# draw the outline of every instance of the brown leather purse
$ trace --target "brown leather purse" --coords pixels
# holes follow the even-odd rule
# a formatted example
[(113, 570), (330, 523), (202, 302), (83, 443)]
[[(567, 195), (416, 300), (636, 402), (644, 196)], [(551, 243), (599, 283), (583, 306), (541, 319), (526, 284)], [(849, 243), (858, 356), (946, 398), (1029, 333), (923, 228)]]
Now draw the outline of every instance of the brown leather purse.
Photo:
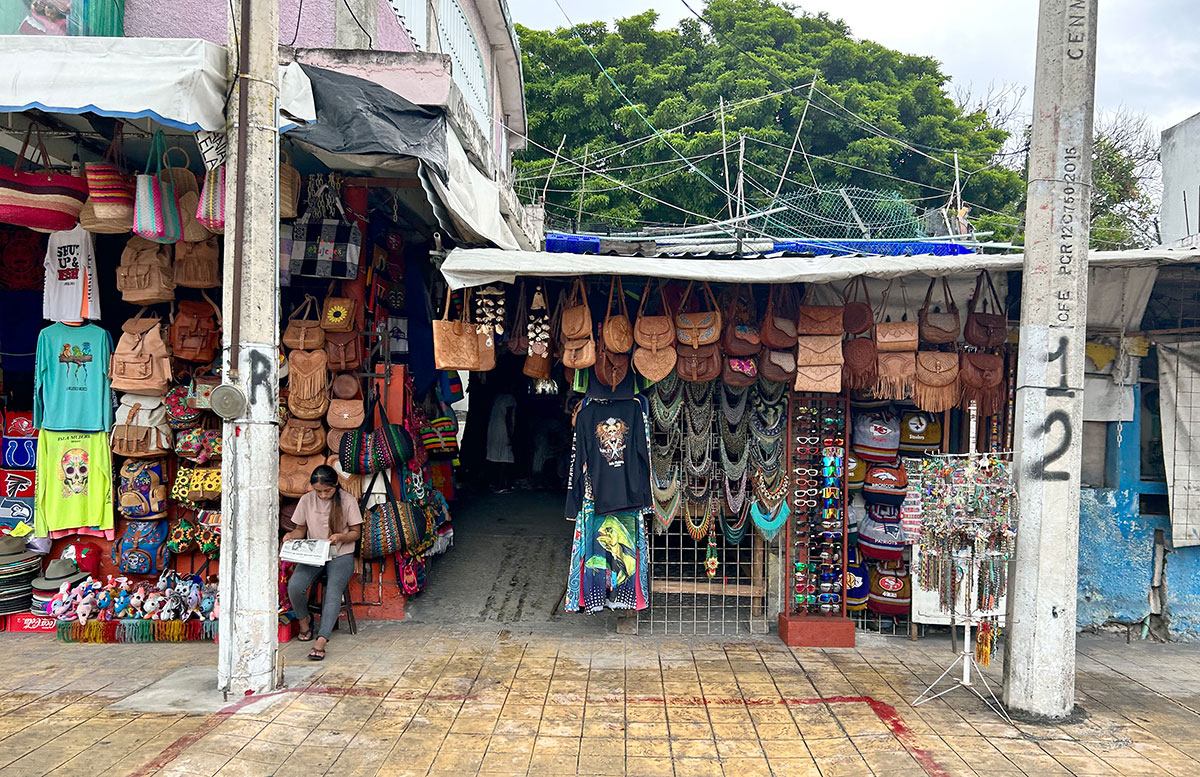
[(321, 327), (327, 332), (351, 332), (357, 330), (357, 302), (354, 298), (333, 296), (335, 281), (331, 284), (322, 308)]
[(771, 381), (791, 384), (794, 380), (796, 369), (796, 355), (791, 349), (787, 350), (763, 349), (759, 361), (759, 371), (763, 378)]
[(324, 349), (327, 355), (330, 369), (334, 371), (345, 372), (356, 370), (362, 365), (362, 350), (361, 339), (357, 332), (327, 332)]
[(841, 393), (843, 366), (844, 362), (841, 323), (839, 319), (837, 334), (803, 336), (797, 337), (797, 351), (794, 390), (801, 392)]
[(326, 447), (326, 435), (325, 430), (320, 420), (307, 420), (295, 418), (290, 418), (279, 434), (279, 449), (285, 453), (297, 456), (308, 456), (321, 452)]
[(290, 349), (299, 350), (315, 350), (324, 347), (325, 333), (319, 318), (311, 319), (307, 317), (311, 314), (317, 314), (317, 299), (311, 295), (305, 295), (305, 300), (290, 316), (282, 337), (282, 343)]
[(279, 465), (278, 488), (281, 495), (286, 497), (297, 498), (301, 497), (311, 489), (310, 478), (313, 471), (318, 466), (324, 463), (324, 457), (318, 455), (304, 456), (297, 456), (285, 453), (281, 455)]
[[(965, 341), (971, 345), (981, 348), (996, 347), (1004, 343), (1007, 338), (1007, 316), (987, 270), (983, 270), (977, 277), (974, 291), (968, 303), (968, 313), (963, 334)], [(981, 285), (985, 278), (995, 310), (991, 313), (987, 312), (988, 307), (986, 298), (982, 302), (982, 310), (976, 310), (980, 302)]]
[(639, 306), (637, 319), (634, 325), (633, 334), (637, 346), (634, 350), (632, 360), (634, 368), (645, 378), (653, 383), (663, 380), (675, 369), (677, 358), (675, 347), (676, 335), (675, 324), (665, 294), (661, 280), (657, 284), (662, 307), (662, 314), (647, 316), (645, 312), (650, 294), (651, 279), (648, 279)]
[(727, 385), (736, 388), (753, 386), (757, 381), (758, 377), (757, 360), (752, 356), (727, 356), (723, 359), (721, 380)]
[(467, 320), (470, 292), (465, 290), (460, 319), (452, 321), (449, 317), (452, 306), (452, 294), (448, 286), (446, 304), (442, 320), (432, 320), (435, 367), (440, 370), (457, 370), (474, 371), (479, 369), (480, 362), (479, 341), (475, 326)]
[[(796, 330), (798, 336), (839, 335), (839, 340), (844, 331), (844, 325), (843, 318), (844, 306), (840, 305), (834, 306), (802, 304), (798, 308)], [(806, 292), (806, 302), (812, 295), (811, 285)]]
[(687, 382), (705, 382), (713, 380), (721, 376), (722, 372), (722, 360), (719, 348), (716, 343), (694, 346), (678, 343), (676, 347), (677, 358), (676, 371), (680, 379)]
[(959, 336), (960, 328), (959, 312), (953, 298), (947, 278), (943, 276), (941, 281), (946, 308), (946, 312), (938, 312), (936, 308), (930, 309), (931, 298), (937, 279), (931, 277), (923, 305), (918, 313), (919, 335), (921, 341), (932, 344), (943, 344), (956, 342)]
[(628, 373), (630, 356), (626, 353), (614, 353), (607, 348), (606, 338), (602, 336), (597, 343), (596, 348), (597, 353), (594, 368), (595, 376), (602, 384), (611, 388), (616, 388), (625, 378)]
[(794, 390), (798, 392), (825, 393), (840, 394), (842, 390), (843, 365), (811, 365), (797, 366), (794, 384)]
[(563, 309), (561, 319), (561, 331), (564, 342), (572, 340), (579, 340), (593, 337), (593, 325), (585, 288), (582, 279), (576, 277), (569, 297)]
[(564, 366), (575, 370), (586, 369), (595, 365), (597, 357), (597, 350), (594, 336), (590, 335), (586, 338), (572, 339), (564, 339), (563, 344), (564, 350), (562, 359)]
[(877, 367), (878, 373), (875, 394), (879, 399), (903, 400), (911, 397), (915, 385), (916, 360), (914, 351), (884, 351), (877, 354)]
[(696, 312), (686, 312), (686, 306), (695, 283), (690, 282), (681, 300), (676, 317), (676, 338), (679, 346), (695, 348), (718, 343), (722, 334), (722, 317), (714, 295), (707, 282), (702, 282), (707, 308)]
[[(633, 327), (630, 321), (623, 288), (614, 274), (611, 281), (608, 300), (606, 308), (606, 316), (600, 333), (604, 341), (604, 349), (614, 354), (626, 354), (633, 348)], [(619, 312), (615, 316), (612, 311), (614, 292), (619, 299)]]
[(843, 343), (843, 383), (852, 390), (862, 390), (872, 388), (876, 385), (878, 373), (878, 355), (873, 338), (869, 337), (863, 337), (851, 338)]
[[(796, 341), (796, 328), (794, 320), (784, 313), (782, 304), (777, 305), (776, 300), (777, 284), (771, 284), (767, 307), (759, 332), (761, 342), (764, 348), (779, 350), (793, 348)], [(759, 369), (765, 372), (765, 364), (761, 364)]]
[(752, 287), (747, 284), (736, 287), (729, 310), (721, 343), (725, 355), (733, 357), (749, 357), (757, 355), (762, 347)]
[[(902, 320), (898, 322), (892, 322), (887, 314), (887, 303), (891, 287), (891, 283), (884, 292), (878, 312), (878, 317), (885, 317), (884, 321), (876, 321), (874, 337), (878, 353), (911, 351), (915, 352), (918, 346), (918, 326), (916, 322), (907, 322), (907, 301), (905, 296), (904, 302), (905, 310)], [(903, 295), (904, 289), (902, 284), (901, 289)]]
[(930, 351), (918, 351), (916, 359), (915, 386), (913, 392), (914, 403), (921, 410), (929, 412), (939, 413), (954, 407), (958, 402), (960, 393), (959, 382), (959, 354), (952, 352)]
[(327, 415), (328, 426), (332, 429), (350, 430), (359, 428), (365, 420), (365, 411), (363, 401), (358, 399), (332, 399)]
[(961, 388), (959, 407), (968, 410), (971, 400), (975, 402), (981, 417), (993, 415), (1002, 409), (1004, 401), (1004, 359), (1001, 355), (983, 352), (960, 353), (959, 383)]
[[(870, 331), (874, 324), (874, 314), (865, 278), (859, 276), (852, 279), (843, 290), (843, 329), (847, 334), (856, 335)], [(856, 299), (860, 288), (863, 294), (863, 300)]]

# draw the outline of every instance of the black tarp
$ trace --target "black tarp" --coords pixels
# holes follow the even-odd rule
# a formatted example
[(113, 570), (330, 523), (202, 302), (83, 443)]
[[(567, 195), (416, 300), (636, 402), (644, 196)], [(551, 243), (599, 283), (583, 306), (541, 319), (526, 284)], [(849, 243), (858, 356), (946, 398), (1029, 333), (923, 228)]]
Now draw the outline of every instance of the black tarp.
[(330, 153), (342, 155), (392, 154), (420, 159), (446, 179), (448, 159), (446, 135), (448, 122), (442, 109), (418, 106), (382, 86), (364, 79), (309, 65), (300, 65), (311, 82), (317, 121), (296, 127), (287, 132), (287, 136), (304, 142)]

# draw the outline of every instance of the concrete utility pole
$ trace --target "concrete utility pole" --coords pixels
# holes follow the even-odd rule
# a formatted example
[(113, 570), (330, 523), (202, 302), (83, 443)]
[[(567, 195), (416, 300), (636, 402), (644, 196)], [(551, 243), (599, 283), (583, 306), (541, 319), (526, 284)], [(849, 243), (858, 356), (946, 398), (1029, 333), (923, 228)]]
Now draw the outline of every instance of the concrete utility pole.
[(226, 227), (223, 278), (223, 366), (226, 383), (238, 386), (247, 398), (244, 409), (224, 424), (223, 492), (222, 503), (224, 529), (219, 570), (221, 617), (219, 631), (218, 687), (231, 693), (264, 692), (276, 687), (278, 595), (278, 265), (278, 142), (277, 119), (278, 3), (243, 0), (235, 5), (229, 28), (229, 73), (238, 89), (231, 102), (226, 185)]
[(1019, 355), (1015, 413), (1018, 431), (1014, 465), (1020, 511), (1015, 570), (1008, 598), (1010, 622), (1005, 660), (1004, 699), (1011, 711), (1052, 718), (1069, 716), (1074, 705), (1078, 535), (1082, 436), (1084, 351), (1086, 329), (1090, 191), (1098, 0), (1041, 0), (1040, 6), (1029, 171), (1025, 262), (1023, 268)]

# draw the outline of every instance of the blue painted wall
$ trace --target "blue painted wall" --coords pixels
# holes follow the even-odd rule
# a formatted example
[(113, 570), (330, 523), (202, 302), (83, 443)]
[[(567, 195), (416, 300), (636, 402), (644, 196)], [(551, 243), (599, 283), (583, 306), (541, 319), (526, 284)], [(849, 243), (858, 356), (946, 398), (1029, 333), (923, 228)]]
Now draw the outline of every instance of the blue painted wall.
[(1165, 515), (1142, 515), (1139, 497), (1143, 494), (1165, 494), (1165, 484), (1141, 481), (1140, 428), (1142, 421), (1140, 388), (1136, 388), (1133, 422), (1124, 424), (1121, 440), (1117, 439), (1116, 424), (1109, 424), (1107, 471), (1107, 482), (1115, 484), (1114, 488), (1082, 490), (1080, 504), (1080, 531), (1077, 627), (1098, 626), (1110, 621), (1137, 622), (1150, 613), (1148, 598), (1152, 581), (1155, 529), (1165, 530), (1167, 540), (1166, 573), (1167, 616), (1172, 640), (1200, 640), (1200, 547), (1171, 549), (1169, 517)]

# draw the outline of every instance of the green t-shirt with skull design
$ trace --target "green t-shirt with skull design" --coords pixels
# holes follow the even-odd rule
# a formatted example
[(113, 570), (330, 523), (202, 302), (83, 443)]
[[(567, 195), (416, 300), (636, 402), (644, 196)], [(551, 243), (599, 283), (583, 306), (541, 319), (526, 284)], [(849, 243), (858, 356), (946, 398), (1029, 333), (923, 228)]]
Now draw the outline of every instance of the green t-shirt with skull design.
[(88, 527), (100, 530), (112, 530), (114, 526), (112, 500), (112, 464), (108, 437), (105, 433), (61, 432), (44, 430), (39, 433), (37, 447), (35, 519), (36, 536), (48, 536), (50, 532)]

